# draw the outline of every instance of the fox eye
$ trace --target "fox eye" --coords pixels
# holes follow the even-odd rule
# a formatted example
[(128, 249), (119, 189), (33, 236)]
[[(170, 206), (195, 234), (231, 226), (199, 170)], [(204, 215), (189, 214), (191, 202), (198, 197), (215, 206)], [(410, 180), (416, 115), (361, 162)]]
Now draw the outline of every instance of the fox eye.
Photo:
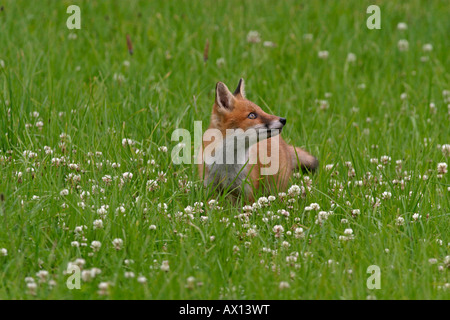
[(249, 120), (250, 119), (255, 119), (257, 117), (256, 113), (252, 112), (248, 115)]

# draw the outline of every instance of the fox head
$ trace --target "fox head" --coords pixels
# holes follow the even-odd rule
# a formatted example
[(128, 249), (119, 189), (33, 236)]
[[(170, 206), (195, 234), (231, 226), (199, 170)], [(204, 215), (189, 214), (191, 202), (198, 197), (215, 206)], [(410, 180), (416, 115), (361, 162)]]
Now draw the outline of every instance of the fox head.
[(234, 93), (231, 93), (226, 85), (221, 82), (217, 82), (215, 93), (215, 101), (212, 112), (211, 121), (211, 128), (219, 129), (226, 136), (226, 129), (241, 129), (245, 131), (252, 129), (262, 136), (267, 138), (279, 134), (286, 123), (286, 119), (278, 116), (268, 114), (262, 110), (259, 106), (245, 98), (244, 84), (244, 80), (240, 79), (239, 83)]

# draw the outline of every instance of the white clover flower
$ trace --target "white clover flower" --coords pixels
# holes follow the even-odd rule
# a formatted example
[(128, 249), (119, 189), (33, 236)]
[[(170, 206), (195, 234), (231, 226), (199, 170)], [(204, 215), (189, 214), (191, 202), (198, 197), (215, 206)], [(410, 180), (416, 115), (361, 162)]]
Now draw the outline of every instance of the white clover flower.
[(80, 247), (80, 243), (77, 241), (72, 241), (71, 244), (72, 247)]
[(102, 242), (98, 241), (95, 240), (91, 242), (91, 247), (95, 253), (96, 252), (99, 251), (101, 247), (101, 243)]
[(383, 192), (381, 196), (383, 200), (384, 199), (391, 199), (392, 195), (392, 193), (390, 192), (384, 191), (386, 192)]
[(290, 213), (287, 211), (283, 209), (279, 209), (277, 212), (277, 213), (282, 215), (286, 217), (286, 218), (290, 216)]
[(384, 165), (386, 165), (391, 161), (391, 157), (390, 157), (386, 155), (385, 155), (381, 157), (380, 160)]
[(138, 283), (143, 284), (145, 284), (147, 282), (147, 278), (144, 276), (139, 276), (137, 279)]
[(250, 237), (254, 237), (258, 235), (258, 234), (257, 230), (253, 228), (249, 228), (247, 231), (246, 235)]
[(68, 168), (72, 170), (79, 170), (79, 165), (74, 163), (72, 163), (68, 165)]
[(347, 56), (347, 62), (351, 63), (355, 62), (357, 58), (355, 54), (350, 52), (349, 52)]
[(225, 58), (221, 57), (217, 59), (216, 62), (217, 67), (221, 68), (222, 67), (225, 65)]
[(68, 34), (68, 39), (73, 40), (77, 39), (77, 34), (73, 32), (72, 32)]
[(98, 294), (101, 295), (107, 295), (108, 293), (108, 289), (110, 285), (108, 282), (100, 282), (98, 286), (99, 289)]
[(93, 279), (95, 275), (93, 277), (93, 272), (92, 274), (91, 270), (83, 270), (81, 273), (81, 279), (85, 282), (89, 282)]
[(247, 35), (247, 42), (252, 43), (257, 43), (261, 42), (261, 38), (259, 32), (257, 31), (252, 31), (254, 30), (250, 31), (249, 32)]
[(115, 212), (117, 215), (120, 211), (120, 213), (125, 213), (126, 211), (125, 207), (123, 205), (119, 206), (118, 208), (116, 208)]
[(267, 197), (260, 197), (258, 200), (258, 205), (261, 207), (265, 207), (269, 205), (269, 199), (268, 201)]
[(33, 277), (25, 277), (24, 281), (27, 283), (34, 283), (35, 281)]
[(47, 155), (49, 154), (53, 154), (53, 149), (52, 151), (51, 147), (47, 146), (44, 146), (44, 151)]
[(286, 241), (284, 241), (283, 240), (282, 245), (284, 248), (289, 248), (290, 247), (290, 243)]
[(443, 174), (447, 173), (447, 163), (441, 162), (443, 163), (438, 163), (437, 167), (438, 173)]
[(157, 149), (160, 151), (164, 153), (168, 152), (168, 148), (165, 146), (161, 146)]
[(275, 225), (273, 228), (273, 232), (277, 235), (276, 236), (278, 235), (279, 237), (284, 231), (284, 230), (283, 226), (279, 225)]
[(130, 172), (124, 172), (122, 176), (125, 181), (128, 181), (132, 179), (133, 178), (133, 174)]
[(98, 209), (97, 210), (97, 214), (101, 216), (103, 219), (106, 216), (108, 207), (107, 205), (103, 205)]
[(167, 212), (168, 206), (166, 203), (159, 203), (158, 206), (157, 205), (159, 211)]
[(397, 25), (397, 29), (403, 31), (408, 29), (408, 27), (406, 23), (404, 22), (399, 22)]
[(27, 282), (28, 293), (32, 295), (36, 295), (37, 285), (35, 282), (29, 282), (28, 284)]
[(113, 75), (113, 79), (114, 81), (123, 82), (125, 81), (125, 78), (123, 74), (119, 73), (114, 73)]
[(353, 234), (353, 230), (350, 228), (348, 228), (344, 230), (344, 234), (348, 236)]
[(127, 138), (123, 138), (125, 139), (122, 139), (122, 146), (124, 147), (128, 146), (132, 146), (136, 143), (132, 140)]
[(317, 224), (322, 225), (323, 222), (327, 220), (330, 214), (329, 212), (324, 211), (320, 211), (317, 216), (317, 218), (315, 222)]
[(311, 203), (310, 206), (312, 209), (312, 210), (316, 210), (316, 211), (320, 210), (320, 205), (316, 203)]
[(185, 209), (184, 207), (184, 212), (187, 214), (192, 214), (194, 212), (194, 208), (188, 205)]
[(156, 225), (150, 225), (149, 228), (149, 230), (156, 230)]
[(447, 255), (444, 259), (444, 264), (448, 266), (446, 267), (450, 267), (450, 255)]
[(115, 169), (120, 168), (120, 163), (115, 163), (115, 162), (111, 164), (111, 167)]
[(162, 261), (162, 263), (160, 269), (163, 271), (168, 272), (170, 270), (169, 261), (167, 260), (166, 260)]
[(294, 232), (295, 238), (300, 239), (305, 237), (303, 228), (299, 227), (294, 230)]
[(298, 185), (292, 185), (288, 190), (288, 195), (291, 197), (295, 197), (299, 196), (302, 192), (301, 186), (300, 188)]
[(281, 281), (283, 282), (280, 282), (279, 287), (280, 290), (288, 289), (290, 286), (291, 285), (287, 282), (285, 281)]
[(158, 186), (158, 181), (156, 180), (148, 180), (146, 184), (147, 190), (149, 191), (153, 191), (158, 189), (159, 185)]
[[(76, 265), (81, 268), (86, 264), (86, 263), (85, 259), (79, 258), (77, 258), (72, 264)], [(69, 264), (71, 264), (70, 261)]]
[(67, 189), (63, 189), (60, 193), (61, 196), (65, 196), (69, 194), (69, 190)]
[(325, 50), (320, 51), (318, 52), (318, 56), (320, 59), (324, 59), (324, 60), (328, 58), (329, 56), (329, 52)]
[(273, 48), (277, 46), (276, 43), (275, 43), (271, 41), (264, 41), (263, 44), (264, 47), (268, 47), (271, 48), (269, 47)]
[(444, 156), (446, 157), (450, 156), (450, 144), (444, 144), (443, 146), (442, 144), (441, 150)]
[(0, 255), (3, 256), (7, 256), (8, 254), (8, 250), (5, 248), (1, 248), (0, 251)]
[(123, 245), (123, 240), (119, 238), (117, 238), (112, 241), (112, 243), (113, 245), (116, 250), (121, 250)]
[(400, 226), (404, 225), (405, 221), (403, 217), (398, 217), (396, 220), (396, 225), (399, 226)]
[[(23, 156), (32, 159), (37, 157), (37, 153), (30, 151), (27, 150), (23, 152)], [(31, 170), (34, 171), (34, 170), (35, 169)]]
[(423, 51), (427, 52), (431, 52), (433, 49), (433, 48), (432, 44), (428, 43), (426, 44), (424, 44), (422, 48), (423, 50)]
[(49, 272), (45, 270), (40, 270), (40, 271), (36, 273), (37, 278), (38, 277), (40, 282), (45, 282), (47, 279), (49, 275)]
[(401, 51), (408, 51), (409, 49), (409, 43), (406, 39), (402, 39), (400, 40), (399, 40), (397, 45), (400, 52)]
[(329, 107), (329, 101), (327, 100), (321, 99), (317, 101), (319, 105), (319, 109), (322, 110), (327, 110)]
[(208, 207), (212, 208), (216, 208), (217, 206), (217, 202), (218, 204), (217, 200), (213, 199), (212, 198), (209, 202), (208, 200)]
[(76, 226), (74, 230), (74, 233), (79, 234), (83, 232), (83, 226)]
[(103, 220), (99, 219), (93, 221), (93, 225), (94, 229), (99, 229), (103, 228)]

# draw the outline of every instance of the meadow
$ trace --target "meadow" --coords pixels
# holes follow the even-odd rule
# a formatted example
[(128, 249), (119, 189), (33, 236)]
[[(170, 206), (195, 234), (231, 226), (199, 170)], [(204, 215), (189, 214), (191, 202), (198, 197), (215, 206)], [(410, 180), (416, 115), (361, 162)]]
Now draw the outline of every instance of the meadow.
[[(0, 5), (0, 299), (450, 299), (450, 184), (448, 168), (450, 153), (450, 26), (448, 1), (241, 1), (40, 1), (8, 0)], [(241, 77), (245, 79), (247, 97), (267, 112), (288, 118), (282, 136), (288, 143), (303, 147), (320, 160), (319, 170), (313, 174), (297, 173), (288, 188), (271, 195), (258, 195), (256, 202), (235, 204), (202, 185), (195, 165), (174, 165), (170, 153), (178, 141), (171, 141), (172, 132), (179, 127), (193, 132), (194, 121), (202, 121), (204, 129), (208, 128), (216, 83), (221, 80), (233, 90)], [(368, 30), (366, 8), (373, 3), (381, 8), (381, 29)], [(81, 30), (66, 28), (68, 5), (78, 5), (81, 10)], [(80, 270), (80, 289), (68, 289), (69, 270)], [(379, 289), (368, 286), (369, 266), (376, 266)]]

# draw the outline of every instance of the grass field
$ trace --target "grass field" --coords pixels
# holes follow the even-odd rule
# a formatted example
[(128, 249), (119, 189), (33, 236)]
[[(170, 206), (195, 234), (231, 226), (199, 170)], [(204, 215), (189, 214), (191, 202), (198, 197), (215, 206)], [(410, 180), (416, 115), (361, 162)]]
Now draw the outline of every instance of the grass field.
[[(20, 1), (0, 2), (0, 299), (450, 299), (450, 182), (447, 167), (450, 154), (450, 38), (449, 1), (245, 1)], [(245, 79), (247, 96), (269, 113), (288, 118), (282, 137), (289, 143), (304, 147), (321, 161), (317, 174), (293, 177), (291, 182), (305, 192), (298, 195), (293, 188), (267, 203), (262, 198), (249, 215), (238, 207), (204, 188), (194, 165), (173, 165), (171, 133), (178, 127), (193, 131), (195, 121), (203, 121), (203, 129), (208, 128), (216, 81), (223, 81), (233, 90), (241, 76)], [(381, 7), (381, 30), (368, 30), (366, 8), (373, 3)], [(81, 8), (81, 30), (68, 30), (66, 8), (74, 3)], [(81, 288), (69, 290), (67, 268), (75, 265), (81, 267)], [(367, 268), (373, 265), (379, 266), (381, 289), (369, 289)], [(132, 42), (133, 54), (127, 48), (126, 34)], [(204, 49), (208, 39), (209, 49), (206, 63)], [(218, 208), (207, 203), (216, 198)]]

